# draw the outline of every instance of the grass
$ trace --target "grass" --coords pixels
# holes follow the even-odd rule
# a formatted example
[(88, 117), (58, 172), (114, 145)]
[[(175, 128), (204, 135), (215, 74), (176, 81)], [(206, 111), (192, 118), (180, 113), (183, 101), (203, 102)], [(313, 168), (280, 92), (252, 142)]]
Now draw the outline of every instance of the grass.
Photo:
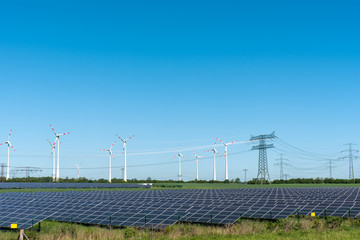
[[(35, 239), (42, 240), (80, 240), (89, 239), (96, 240), (105, 239), (109, 240), (132, 239), (167, 239), (180, 240), (191, 239), (195, 240), (218, 239), (265, 239), (269, 240), (276, 239), (340, 239), (344, 240), (349, 239), (360, 239), (360, 220), (336, 218), (328, 218), (326, 222), (325, 219), (302, 217), (299, 222), (296, 218), (291, 218), (274, 222), (272, 221), (264, 221), (244, 219), (234, 224), (225, 226), (215, 226), (183, 223), (177, 224), (160, 231), (153, 231), (149, 229), (137, 229), (128, 227), (111, 229), (105, 226), (91, 226), (79, 224), (62, 223), (53, 221), (44, 221), (41, 225), (42, 229), (40, 232), (28, 230), (25, 232), (31, 240)], [(11, 240), (17, 238), (17, 232), (5, 231), (0, 231), (0, 240)]]

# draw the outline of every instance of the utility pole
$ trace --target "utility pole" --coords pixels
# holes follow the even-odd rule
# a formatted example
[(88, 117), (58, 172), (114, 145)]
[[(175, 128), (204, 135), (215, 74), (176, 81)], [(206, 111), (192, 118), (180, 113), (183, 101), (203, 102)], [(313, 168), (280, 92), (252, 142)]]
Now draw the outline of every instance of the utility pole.
[(268, 169), (267, 153), (266, 149), (271, 148), (275, 147), (274, 146), (273, 144), (266, 144), (266, 140), (275, 138), (275, 132), (272, 132), (274, 133), (264, 135), (252, 136), (251, 135), (250, 141), (259, 141), (259, 145), (255, 146), (253, 146), (251, 150), (259, 150), (258, 171), (257, 177), (257, 181), (261, 181), (261, 185), (264, 181), (270, 181), (270, 177)]
[(247, 169), (243, 169), (245, 175), (244, 179), (245, 183), (247, 182), (246, 177), (246, 172), (249, 170)]
[(280, 166), (280, 180), (283, 180), (284, 179), (283, 166), (286, 165), (290, 165), (287, 163), (283, 161), (288, 161), (288, 159), (284, 158), (283, 159), (283, 154), (280, 154), (280, 158), (275, 160), (278, 162), (274, 164), (276, 166)]
[(349, 159), (349, 180), (354, 180), (354, 174), (353, 163), (353, 159), (357, 159), (359, 157), (355, 155), (352, 153), (357, 153), (360, 151), (352, 149), (352, 145), (356, 145), (352, 143), (347, 143), (349, 144), (344, 144), (349, 146), (349, 149), (347, 150), (343, 150), (342, 153), (344, 152), (348, 152), (348, 156), (341, 157), (338, 159)]

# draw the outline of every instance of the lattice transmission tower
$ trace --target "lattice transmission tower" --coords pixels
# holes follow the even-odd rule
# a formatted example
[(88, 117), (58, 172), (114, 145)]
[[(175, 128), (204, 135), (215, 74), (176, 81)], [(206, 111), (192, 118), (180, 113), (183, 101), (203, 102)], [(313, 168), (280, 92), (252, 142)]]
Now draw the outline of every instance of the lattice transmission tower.
[(273, 133), (264, 135), (252, 136), (251, 135), (250, 141), (259, 141), (259, 145), (255, 146), (253, 146), (251, 150), (259, 150), (258, 171), (257, 177), (257, 181), (261, 181), (261, 185), (264, 181), (270, 181), (270, 175), (268, 169), (267, 153), (266, 149), (271, 148), (275, 147), (274, 146), (273, 144), (266, 144), (266, 140), (272, 139), (276, 137), (274, 131)]
[(359, 157), (355, 155), (352, 153), (357, 153), (360, 151), (352, 149), (352, 145), (356, 145), (352, 143), (349, 143), (344, 145), (349, 145), (349, 149), (347, 150), (342, 151), (342, 153), (344, 152), (348, 152), (348, 156), (341, 157), (338, 159), (349, 159), (349, 180), (354, 180), (354, 172), (353, 163), (353, 159), (357, 159)]
[(284, 166), (289, 166), (288, 162), (287, 164), (288, 159), (284, 158), (282, 153), (281, 155), (280, 153), (280, 158), (275, 160), (278, 162), (273, 165), (281, 167), (280, 168), (280, 180), (284, 180), (284, 174), (283, 170)]

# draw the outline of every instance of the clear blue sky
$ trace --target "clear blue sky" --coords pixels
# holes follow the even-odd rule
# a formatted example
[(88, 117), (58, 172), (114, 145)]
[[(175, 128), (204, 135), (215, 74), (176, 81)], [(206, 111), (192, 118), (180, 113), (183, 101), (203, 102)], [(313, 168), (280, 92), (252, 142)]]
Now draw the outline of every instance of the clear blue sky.
[[(53, 140), (50, 123), (60, 132), (71, 131), (70, 135), (63, 137), (61, 148), (61, 177), (74, 177), (76, 173), (73, 165), (83, 161), (81, 175), (90, 178), (107, 178), (108, 156), (98, 149), (111, 146), (116, 133), (124, 137), (136, 135), (128, 144), (128, 178), (177, 179), (177, 162), (171, 159), (180, 143), (185, 148), (211, 145), (218, 136), (226, 141), (248, 140), (250, 136), (275, 131), (279, 139), (311, 153), (301, 154), (275, 142), (276, 149), (269, 150), (269, 167), (272, 180), (279, 177), (279, 168), (273, 165), (280, 152), (286, 153), (293, 166), (285, 170), (292, 177), (327, 177), (329, 172), (323, 156), (337, 158), (336, 153), (345, 149), (348, 142), (359, 143), (360, 37), (360, 5), (358, 1), (174, 1), (135, 1), (126, 3), (122, 1), (9, 1), (0, 5), (0, 94), (2, 101), (0, 124), (0, 139), (5, 142), (9, 129), (13, 129), (12, 142), (17, 151), (11, 153), (11, 167), (37, 166), (45, 169), (40, 175), (50, 175), (52, 164), (47, 138)], [(244, 177), (242, 169), (248, 168), (248, 179), (257, 176), (257, 152), (243, 152), (251, 149), (252, 144), (239, 144), (229, 147), (229, 154), (230, 178)], [(210, 154), (206, 154), (209, 158), (201, 160), (199, 169), (200, 179), (212, 179), (212, 162)], [(121, 177), (122, 155), (119, 141), (115, 147), (113, 177)], [(338, 160), (333, 171), (334, 177), (348, 178), (348, 164)], [(183, 179), (188, 180), (195, 177), (195, 161), (183, 162)], [(218, 179), (224, 179), (224, 159), (218, 158)], [(0, 146), (0, 164), (6, 161), (6, 147)], [(360, 176), (360, 164), (354, 161), (355, 176)], [(137, 155), (138, 152), (158, 152), (171, 151), (164, 153)], [(192, 160), (192, 150), (183, 153)], [(153, 163), (161, 165), (134, 167)], [(199, 155), (206, 149), (198, 149)]]

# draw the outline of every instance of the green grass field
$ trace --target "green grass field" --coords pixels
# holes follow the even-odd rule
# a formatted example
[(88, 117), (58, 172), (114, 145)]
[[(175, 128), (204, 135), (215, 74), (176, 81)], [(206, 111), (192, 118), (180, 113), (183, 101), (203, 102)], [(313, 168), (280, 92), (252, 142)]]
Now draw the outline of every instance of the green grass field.
[[(326, 240), (341, 239), (360, 239), (360, 221), (351, 219), (330, 218), (326, 221), (318, 218), (301, 218), (299, 221), (295, 218), (288, 219), (275, 222), (244, 219), (234, 224), (225, 226), (216, 226), (182, 223), (171, 226), (162, 231), (153, 231), (149, 229), (137, 229), (128, 227), (124, 228), (112, 228), (111, 230), (106, 226), (90, 226), (78, 224), (62, 223), (51, 221), (44, 221), (41, 225), (41, 232), (29, 230), (25, 232), (31, 240), (35, 239), (42, 240), (79, 240), (90, 239), (94, 240), (101, 239), (113, 240), (124, 239), (169, 239), (180, 240), (191, 239), (195, 240), (216, 239), (302, 239), (322, 239)], [(17, 232), (9, 231), (0, 231), (0, 240), (11, 240), (17, 238)]]

